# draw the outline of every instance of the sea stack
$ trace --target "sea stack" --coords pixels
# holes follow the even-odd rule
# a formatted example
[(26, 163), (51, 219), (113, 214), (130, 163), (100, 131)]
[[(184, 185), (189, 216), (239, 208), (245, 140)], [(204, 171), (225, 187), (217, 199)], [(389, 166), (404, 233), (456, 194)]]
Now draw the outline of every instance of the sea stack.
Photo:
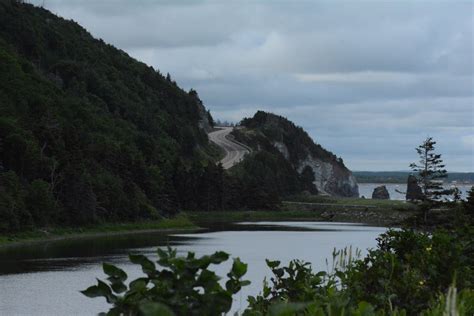
[(383, 185), (375, 188), (372, 194), (372, 199), (390, 200), (390, 196), (388, 191), (385, 185)]
[(413, 201), (417, 200), (421, 200), (423, 197), (423, 193), (421, 188), (418, 184), (417, 178), (413, 175), (409, 175), (407, 179), (406, 200)]

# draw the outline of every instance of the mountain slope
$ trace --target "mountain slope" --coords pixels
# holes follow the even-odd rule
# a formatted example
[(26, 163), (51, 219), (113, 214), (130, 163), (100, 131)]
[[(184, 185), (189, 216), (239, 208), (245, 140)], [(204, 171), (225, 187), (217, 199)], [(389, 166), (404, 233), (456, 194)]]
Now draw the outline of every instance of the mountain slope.
[(155, 217), (161, 212), (175, 210), (181, 205), (182, 193), (178, 190), (190, 165), (204, 166), (209, 163), (210, 148), (206, 132), (212, 119), (193, 90), (186, 92), (179, 88), (172, 80), (150, 67), (129, 57), (126, 53), (93, 37), (75, 22), (62, 19), (44, 9), (12, 1), (1, 0), (0, 6), (0, 230), (13, 230), (25, 227), (55, 224), (84, 224), (102, 220), (126, 220)]
[(256, 151), (265, 151), (275, 156), (279, 156), (283, 157), (299, 176), (300, 178), (311, 179), (319, 192), (337, 196), (352, 197), (358, 197), (358, 188), (357, 183), (350, 170), (346, 168), (341, 158), (337, 157), (314, 142), (304, 130), (285, 118), (269, 113), (258, 111), (253, 118), (247, 118), (242, 120), (241, 125), (243, 128), (234, 132), (236, 139), (251, 147)]

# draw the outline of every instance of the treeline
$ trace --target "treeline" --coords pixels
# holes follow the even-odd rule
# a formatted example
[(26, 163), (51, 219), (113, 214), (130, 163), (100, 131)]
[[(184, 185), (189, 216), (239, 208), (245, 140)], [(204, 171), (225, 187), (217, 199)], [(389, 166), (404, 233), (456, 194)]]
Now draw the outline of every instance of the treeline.
[[(405, 171), (353, 171), (353, 175), (357, 178), (358, 183), (406, 183), (408, 176), (413, 172)], [(446, 182), (456, 181), (462, 183), (474, 183), (474, 173), (470, 172), (448, 172), (447, 177), (443, 180)]]
[(175, 192), (179, 192), (177, 198), (178, 204), (176, 209), (189, 211), (198, 210), (208, 211), (248, 209), (253, 210), (276, 209), (279, 205), (281, 198), (287, 196), (305, 191), (316, 194), (318, 190), (313, 183), (314, 177), (312, 170), (304, 169), (301, 174), (295, 171), (288, 161), (279, 155), (273, 155), (265, 151), (257, 151), (250, 154), (241, 162), (226, 173), (220, 164), (216, 165), (211, 163), (203, 167), (200, 163), (195, 162), (189, 167), (183, 168), (183, 164), (178, 164), (174, 174)]

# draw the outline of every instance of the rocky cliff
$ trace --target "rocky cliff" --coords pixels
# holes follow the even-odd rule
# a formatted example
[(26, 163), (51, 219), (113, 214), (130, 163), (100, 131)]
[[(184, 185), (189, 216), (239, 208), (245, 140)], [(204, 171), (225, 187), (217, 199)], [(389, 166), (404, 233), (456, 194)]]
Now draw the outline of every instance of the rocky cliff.
[(251, 118), (243, 119), (241, 123), (242, 128), (233, 132), (236, 139), (246, 144), (257, 151), (266, 151), (274, 154), (283, 156), (300, 175), (306, 167), (310, 167), (314, 175), (313, 182), (320, 194), (326, 194), (335, 196), (350, 197), (359, 197), (357, 181), (348, 168), (343, 164), (343, 160), (314, 142), (304, 130), (285, 118), (271, 113), (260, 111)]

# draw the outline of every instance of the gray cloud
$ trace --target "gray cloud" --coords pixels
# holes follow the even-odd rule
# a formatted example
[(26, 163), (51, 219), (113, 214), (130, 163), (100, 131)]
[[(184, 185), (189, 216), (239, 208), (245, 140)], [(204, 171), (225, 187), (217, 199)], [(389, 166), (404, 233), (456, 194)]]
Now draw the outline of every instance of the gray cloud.
[(349, 167), (356, 170), (384, 170), (407, 169), (408, 164), (417, 158), (413, 148), (427, 135), (434, 136), (450, 170), (474, 171), (474, 118), (473, 3), (469, 1), (355, 1), (349, 2), (297, 1), (156, 1), (150, 0), (138, 1), (46, 0), (46, 7), (59, 15), (76, 20), (95, 36), (113, 44), (164, 73), (168, 72), (185, 88), (195, 88), (216, 118), (237, 121), (261, 108), (283, 115), (306, 129), (316, 141), (343, 158)]

